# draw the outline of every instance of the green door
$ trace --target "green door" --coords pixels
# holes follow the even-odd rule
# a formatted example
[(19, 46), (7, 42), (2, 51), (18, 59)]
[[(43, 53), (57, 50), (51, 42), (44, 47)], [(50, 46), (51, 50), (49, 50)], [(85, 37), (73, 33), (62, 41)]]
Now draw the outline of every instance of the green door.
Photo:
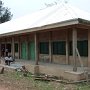
[(27, 46), (25, 42), (24, 41), (21, 45), (21, 58), (23, 59), (27, 59)]
[(35, 60), (35, 46), (34, 42), (30, 42), (29, 45), (29, 59), (34, 60)]

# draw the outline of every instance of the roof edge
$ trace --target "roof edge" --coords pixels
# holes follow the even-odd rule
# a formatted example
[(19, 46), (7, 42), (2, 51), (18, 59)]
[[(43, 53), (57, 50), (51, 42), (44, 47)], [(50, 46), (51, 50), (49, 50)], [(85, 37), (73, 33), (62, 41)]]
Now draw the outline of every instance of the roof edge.
[(89, 20), (81, 19), (83, 18), (78, 18), (79, 23), (86, 24), (90, 25), (90, 21)]
[[(36, 32), (42, 30), (53, 28), (62, 27), (66, 26), (71, 25), (79, 24), (79, 21), (77, 17), (76, 19), (72, 19), (60, 22), (55, 23), (42, 26), (31, 28), (21, 30), (13, 31), (15, 32), (10, 32), (2, 34), (0, 34), (0, 37), (5, 36), (13, 35), (18, 34), (32, 32)], [(81, 20), (81, 19), (80, 18), (80, 20)]]

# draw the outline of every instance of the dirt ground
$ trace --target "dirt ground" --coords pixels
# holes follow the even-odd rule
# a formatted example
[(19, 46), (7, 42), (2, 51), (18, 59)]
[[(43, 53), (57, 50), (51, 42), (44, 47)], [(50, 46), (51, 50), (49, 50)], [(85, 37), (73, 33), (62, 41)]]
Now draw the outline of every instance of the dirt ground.
[[(62, 90), (60, 88), (64, 87), (63, 86), (62, 84), (53, 82), (49, 82), (39, 81), (35, 81), (33, 77), (29, 76), (28, 77), (24, 77), (22, 73), (15, 72), (13, 73), (14, 72), (10, 72), (8, 73), (0, 74), (0, 90)], [(71, 86), (70, 87), (71, 89)]]
[(30, 76), (32, 75), (28, 75), (28, 77), (23, 76), (23, 74), (18, 72), (6, 72), (8, 73), (5, 72), (4, 74), (0, 74), (0, 90), (90, 90), (90, 84), (88, 84), (88, 85), (84, 83), (85, 84), (71, 84), (59, 83), (51, 81), (50, 82), (44, 81), (37, 81), (33, 79), (35, 78)]
[(4, 86), (0, 86), (0, 90), (10, 90)]

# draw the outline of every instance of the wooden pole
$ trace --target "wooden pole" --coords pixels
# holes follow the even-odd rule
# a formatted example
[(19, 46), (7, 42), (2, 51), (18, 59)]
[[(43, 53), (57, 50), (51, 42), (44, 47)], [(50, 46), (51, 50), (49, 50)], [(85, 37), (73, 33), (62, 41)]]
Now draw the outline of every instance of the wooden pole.
[(77, 31), (74, 27), (72, 35), (73, 39), (72, 42), (73, 40), (73, 58), (74, 64), (73, 71), (77, 72), (75, 71), (77, 71), (76, 60), (77, 54), (76, 54), (77, 42)]
[(0, 43), (0, 58), (1, 56), (1, 51), (2, 53), (1, 44), (1, 40)]
[(5, 37), (5, 49), (4, 56), (6, 56), (6, 52), (7, 44), (7, 39)]
[(18, 38), (19, 39), (18, 46), (18, 50), (19, 48), (18, 52), (19, 54), (18, 59), (21, 59), (21, 40), (19, 35)]
[[(0, 42), (0, 58), (2, 57), (2, 53), (1, 44), (1, 40)], [(0, 60), (0, 65), (1, 63), (1, 58)]]
[(13, 50), (15, 50), (14, 45), (14, 37), (12, 37), (12, 53), (13, 59), (15, 55), (15, 51)]
[(90, 67), (90, 30), (88, 30), (88, 67)]
[(26, 37), (26, 49), (27, 53), (26, 57), (27, 55), (27, 61), (29, 58), (29, 50), (28, 39), (29, 38), (27, 34)]
[(66, 64), (69, 64), (69, 33), (70, 32), (66, 31)]
[(49, 55), (50, 61), (52, 64), (52, 55), (51, 44), (52, 36), (52, 32), (50, 30), (49, 35)]
[(38, 65), (39, 60), (38, 47), (38, 35), (39, 34), (35, 33), (35, 57), (36, 65)]

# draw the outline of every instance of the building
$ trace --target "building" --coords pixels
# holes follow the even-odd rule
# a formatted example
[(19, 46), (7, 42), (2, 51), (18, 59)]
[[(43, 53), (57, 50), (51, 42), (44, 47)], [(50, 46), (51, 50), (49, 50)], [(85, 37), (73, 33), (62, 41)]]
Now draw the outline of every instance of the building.
[[(73, 65), (73, 70), (76, 71), (78, 66), (85, 65), (83, 66), (89, 67), (90, 65), (90, 23), (90, 13), (85, 12), (81, 10), (71, 6), (67, 4), (62, 4), (58, 5), (55, 5), (42, 10), (36, 12), (21, 18), (9, 21), (0, 25), (0, 49), (1, 51), (3, 47), (5, 49), (7, 48), (10, 54), (17, 59), (20, 59), (36, 61), (35, 62), (37, 66), (39, 62), (55, 63), (63, 65)], [(0, 51), (0, 55), (1, 57), (1, 53)]]

